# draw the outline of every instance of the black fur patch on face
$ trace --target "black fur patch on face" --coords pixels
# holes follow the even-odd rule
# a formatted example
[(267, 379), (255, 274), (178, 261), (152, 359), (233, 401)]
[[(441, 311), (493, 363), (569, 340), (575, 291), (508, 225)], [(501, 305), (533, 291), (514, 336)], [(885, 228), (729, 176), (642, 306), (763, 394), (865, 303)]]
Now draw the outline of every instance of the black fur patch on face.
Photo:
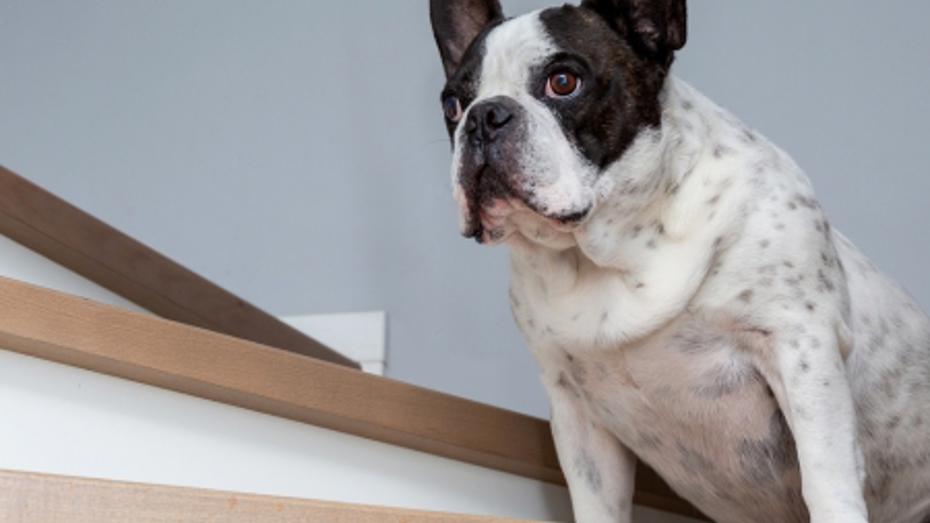
[[(463, 56), (459, 67), (449, 76), (441, 94), (440, 101), (444, 101), (448, 97), (453, 96), (459, 99), (462, 109), (469, 107), (475, 99), (481, 76), (481, 68), (485, 52), (485, 42), (489, 33), (504, 20), (500, 20), (491, 23), (480, 33), (470, 45)], [(450, 138), (453, 138), (457, 125), (446, 118), (445, 122)]]
[[(644, 129), (659, 126), (661, 118), (660, 94), (668, 72), (667, 64), (659, 62), (645, 53), (638, 52), (624, 35), (624, 28), (615, 26), (593, 10), (567, 5), (563, 7), (545, 10), (540, 15), (541, 22), (560, 52), (533, 74), (531, 92), (550, 106), (558, 118), (565, 134), (591, 163), (603, 169), (619, 158), (638, 134)], [(579, 76), (583, 84), (575, 96), (565, 99), (549, 99), (544, 92), (547, 79), (552, 73), (566, 70)]]

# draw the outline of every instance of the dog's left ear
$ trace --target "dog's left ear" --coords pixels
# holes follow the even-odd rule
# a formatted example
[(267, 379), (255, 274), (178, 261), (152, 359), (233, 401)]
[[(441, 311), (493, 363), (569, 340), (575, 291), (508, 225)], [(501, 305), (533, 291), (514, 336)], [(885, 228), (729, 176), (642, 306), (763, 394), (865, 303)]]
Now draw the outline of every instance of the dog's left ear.
[(666, 66), (670, 65), (674, 57), (674, 53), (685, 45), (687, 38), (687, 15), (686, 0), (583, 0), (581, 5), (598, 13), (629, 39), (633, 45), (653, 57)]
[(466, 51), (475, 38), (490, 24), (503, 18), (503, 12), (498, 0), (430, 0), (430, 16), (436, 42), (440, 53), (447, 78), (451, 76), (457, 70)]

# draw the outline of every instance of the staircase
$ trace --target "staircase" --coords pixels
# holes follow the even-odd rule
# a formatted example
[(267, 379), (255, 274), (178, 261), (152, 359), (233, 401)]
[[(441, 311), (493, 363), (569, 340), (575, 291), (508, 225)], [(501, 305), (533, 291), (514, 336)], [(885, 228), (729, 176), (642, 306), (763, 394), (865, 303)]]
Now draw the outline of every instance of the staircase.
[[(245, 521), (460, 521), (571, 520), (570, 505), (546, 421), (361, 372), (350, 360), (0, 166), (0, 378), (0, 407), (6, 427), (0, 433), (0, 522)], [(637, 521), (687, 522), (700, 514), (674, 495), (651, 470), (639, 469), (636, 503), (665, 512), (639, 511)]]

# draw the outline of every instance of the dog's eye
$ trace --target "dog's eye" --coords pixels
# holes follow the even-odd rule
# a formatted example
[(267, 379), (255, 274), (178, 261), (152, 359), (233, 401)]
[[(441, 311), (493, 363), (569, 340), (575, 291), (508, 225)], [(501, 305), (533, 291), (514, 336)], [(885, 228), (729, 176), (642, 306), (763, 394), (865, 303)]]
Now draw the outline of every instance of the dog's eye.
[(448, 96), (442, 101), (444, 115), (447, 120), (453, 123), (457, 123), (463, 116), (463, 111), (460, 100), (454, 96)]
[(551, 98), (565, 98), (577, 92), (581, 84), (581, 80), (575, 75), (569, 72), (562, 71), (552, 74), (548, 79), (546, 87), (546, 95)]

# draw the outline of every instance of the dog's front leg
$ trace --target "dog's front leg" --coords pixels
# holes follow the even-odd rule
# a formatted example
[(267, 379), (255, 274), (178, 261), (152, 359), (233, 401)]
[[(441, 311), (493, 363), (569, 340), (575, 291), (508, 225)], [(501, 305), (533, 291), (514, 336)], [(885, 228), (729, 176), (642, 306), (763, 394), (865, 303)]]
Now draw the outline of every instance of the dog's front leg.
[(863, 464), (858, 444), (855, 411), (840, 347), (841, 337), (837, 328), (825, 325), (819, 328), (811, 325), (809, 320), (788, 323), (791, 327), (778, 330), (772, 336), (774, 344), (764, 358), (762, 369), (790, 426), (796, 444), (801, 473), (803, 497), (810, 513), (812, 523), (867, 523), (867, 509), (863, 495)]
[(580, 400), (569, 391), (562, 388), (549, 393), (552, 406), (552, 430), (560, 462), (568, 484), (575, 516), (577, 523), (631, 523), (632, 503), (636, 457), (611, 434), (586, 415), (580, 404)]

